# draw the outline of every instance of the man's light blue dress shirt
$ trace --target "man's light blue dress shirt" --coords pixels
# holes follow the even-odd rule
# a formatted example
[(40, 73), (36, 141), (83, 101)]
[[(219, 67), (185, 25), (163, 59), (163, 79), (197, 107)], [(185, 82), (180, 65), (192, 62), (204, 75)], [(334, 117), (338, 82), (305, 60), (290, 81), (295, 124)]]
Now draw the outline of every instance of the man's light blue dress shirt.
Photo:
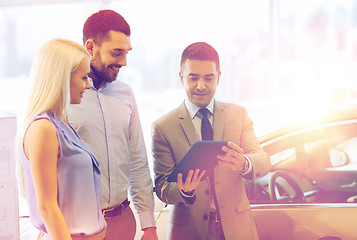
[(128, 197), (128, 188), (133, 201), (139, 216), (142, 229), (155, 226), (154, 211), (153, 186), (148, 165), (147, 157), (142, 130), (135, 99), (132, 90), (129, 85), (118, 80), (110, 83), (103, 83), (99, 89), (95, 89), (92, 82), (92, 88), (85, 91), (81, 104), (77, 105), (71, 105), (68, 110), (69, 123), (74, 127), (83, 140), (92, 148), (100, 163), (102, 200), (102, 209), (108, 208), (119, 205)]

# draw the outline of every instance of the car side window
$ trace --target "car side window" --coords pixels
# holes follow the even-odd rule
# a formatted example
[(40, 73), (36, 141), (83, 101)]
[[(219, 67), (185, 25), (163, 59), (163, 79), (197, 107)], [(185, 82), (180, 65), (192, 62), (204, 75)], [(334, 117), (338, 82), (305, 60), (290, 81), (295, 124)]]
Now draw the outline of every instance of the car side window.
[(295, 156), (296, 152), (295, 148), (293, 147), (277, 153), (270, 156), (272, 166), (273, 165), (274, 165), (292, 157)]

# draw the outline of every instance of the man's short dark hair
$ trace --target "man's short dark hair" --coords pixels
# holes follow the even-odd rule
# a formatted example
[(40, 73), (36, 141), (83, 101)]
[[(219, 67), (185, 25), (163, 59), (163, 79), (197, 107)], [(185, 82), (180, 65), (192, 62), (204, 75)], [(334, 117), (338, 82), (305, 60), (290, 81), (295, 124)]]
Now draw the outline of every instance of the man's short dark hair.
[(106, 39), (109, 31), (116, 31), (121, 32), (130, 37), (131, 32), (129, 24), (126, 21), (120, 14), (112, 10), (100, 10), (89, 17), (86, 21), (83, 28), (83, 41), (84, 45), (88, 39), (93, 39), (96, 43), (100, 45), (102, 41)]
[(216, 50), (210, 45), (204, 42), (197, 42), (188, 46), (183, 52), (181, 58), (181, 62), (180, 66), (182, 71), (183, 64), (189, 59), (194, 60), (206, 60), (215, 62), (217, 71), (220, 71), (220, 67), (219, 56)]

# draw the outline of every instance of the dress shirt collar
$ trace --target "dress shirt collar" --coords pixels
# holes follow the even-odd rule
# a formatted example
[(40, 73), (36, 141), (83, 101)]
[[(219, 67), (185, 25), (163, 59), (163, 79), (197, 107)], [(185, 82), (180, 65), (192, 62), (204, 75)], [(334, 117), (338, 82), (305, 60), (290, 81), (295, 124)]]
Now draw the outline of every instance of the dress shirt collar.
[[(201, 107), (199, 107), (191, 102), (187, 97), (185, 100), (185, 105), (190, 115), (191, 119), (193, 119), (194, 118)], [(214, 98), (213, 97), (211, 101), (206, 107), (213, 116), (214, 101)]]
[(92, 87), (92, 89), (96, 90), (97, 92), (100, 88), (101, 89), (105, 88), (108, 84), (108, 82), (103, 81), (100, 86), (99, 89), (96, 89), (94, 85), (93, 80), (92, 78), (88, 77), (88, 79)]

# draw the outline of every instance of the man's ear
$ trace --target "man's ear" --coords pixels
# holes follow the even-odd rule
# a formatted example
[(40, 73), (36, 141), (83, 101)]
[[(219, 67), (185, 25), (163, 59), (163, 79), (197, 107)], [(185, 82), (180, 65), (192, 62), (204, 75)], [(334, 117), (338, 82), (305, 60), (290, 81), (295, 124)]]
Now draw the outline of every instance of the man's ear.
[(95, 44), (93, 40), (94, 39), (88, 39), (85, 44), (85, 47), (88, 52), (89, 53), (92, 58), (94, 54), (94, 50)]
[(181, 85), (184, 85), (183, 78), (183, 76), (180, 70), (179, 74)]
[(220, 80), (221, 72), (221, 71), (218, 72), (217, 85), (218, 85)]

